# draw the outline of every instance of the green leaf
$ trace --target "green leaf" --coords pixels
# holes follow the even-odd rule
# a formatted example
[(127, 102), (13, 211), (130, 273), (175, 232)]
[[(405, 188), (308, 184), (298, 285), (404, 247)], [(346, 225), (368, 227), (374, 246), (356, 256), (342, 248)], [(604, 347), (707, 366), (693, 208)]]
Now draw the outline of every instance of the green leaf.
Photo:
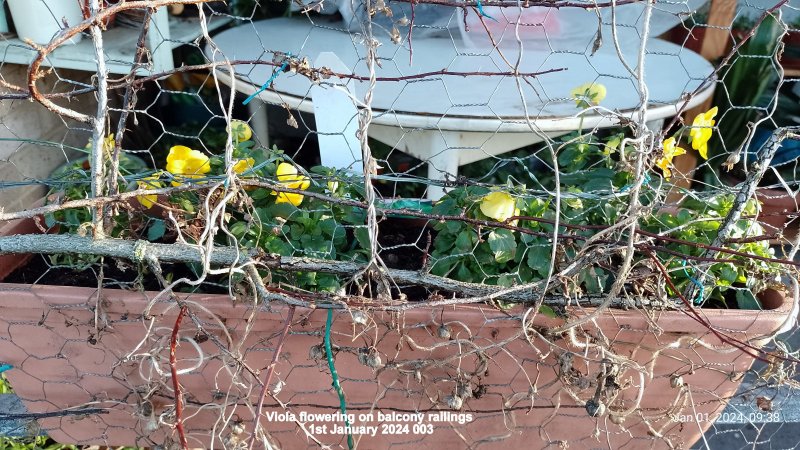
[(148, 233), (147, 238), (150, 241), (155, 241), (163, 237), (166, 231), (166, 226), (164, 221), (159, 219), (153, 219), (148, 229)]
[(721, 279), (728, 282), (728, 284), (736, 282), (738, 275), (738, 270), (731, 264), (726, 263), (721, 265), (720, 270), (720, 275)]
[(613, 181), (617, 173), (614, 170), (606, 168), (598, 168), (591, 170), (591, 176), (583, 185), (583, 192), (604, 191), (609, 191), (613, 186)]
[(556, 312), (550, 306), (542, 304), (540, 307), (539, 312), (540, 313), (548, 317), (553, 318), (557, 318), (558, 316)]
[(339, 289), (340, 285), (339, 281), (336, 275), (328, 274), (321, 274), (321, 273), (317, 275), (317, 286), (320, 291), (324, 291), (334, 293)]
[(190, 200), (186, 198), (182, 198), (178, 197), (178, 198), (173, 197), (173, 201), (177, 202), (178, 203), (180, 207), (189, 213), (194, 213), (195, 209), (194, 206)]
[(254, 200), (262, 200), (268, 198), (270, 195), (270, 191), (266, 189), (262, 188), (258, 188), (250, 192), (250, 197)]
[(504, 274), (497, 278), (497, 285), (499, 286), (506, 287), (510, 287), (514, 285), (517, 278), (507, 275), (508, 274)]
[(551, 255), (551, 247), (544, 245), (540, 246), (533, 246), (528, 250), (527, 265), (542, 277), (546, 277), (548, 275), (549, 271)]
[(299, 209), (293, 205), (289, 203), (277, 203), (266, 208), (265, 209), (266, 213), (271, 217), (277, 217), (288, 218)]
[(456, 249), (461, 252), (468, 252), (472, 250), (473, 246), (472, 236), (473, 232), (471, 229), (466, 229), (459, 233), (456, 239), (455, 244)]
[(361, 248), (366, 249), (370, 249), (370, 244), (369, 233), (366, 227), (359, 227), (354, 229), (354, 234)]
[(463, 229), (465, 225), (462, 222), (458, 221), (448, 221), (445, 223), (445, 227), (448, 232), (453, 233), (453, 234), (458, 233)]
[(463, 281), (473, 281), (472, 277), (472, 273), (466, 265), (467, 264), (461, 263), (458, 268), (456, 272), (456, 279)]
[(499, 229), (491, 232), (488, 237), (488, 243), (494, 255), (495, 262), (502, 264), (514, 259), (516, 251), (516, 240), (514, 234), (509, 230), (503, 229)]
[(750, 290), (736, 290), (736, 299), (739, 309), (748, 310), (761, 310), (762, 308), (759, 302), (755, 297)]

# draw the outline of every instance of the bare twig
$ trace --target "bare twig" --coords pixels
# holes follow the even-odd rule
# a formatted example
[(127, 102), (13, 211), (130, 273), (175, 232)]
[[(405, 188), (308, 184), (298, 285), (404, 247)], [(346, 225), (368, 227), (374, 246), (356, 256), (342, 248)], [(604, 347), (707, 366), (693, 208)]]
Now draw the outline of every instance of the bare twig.
[(169, 356), (171, 375), (175, 399), (175, 427), (178, 433), (182, 450), (189, 449), (183, 423), (183, 396), (180, 384), (178, 378), (176, 355), (177, 340), (181, 322), (187, 310), (187, 306), (181, 306), (172, 331), (170, 342), (170, 352)]

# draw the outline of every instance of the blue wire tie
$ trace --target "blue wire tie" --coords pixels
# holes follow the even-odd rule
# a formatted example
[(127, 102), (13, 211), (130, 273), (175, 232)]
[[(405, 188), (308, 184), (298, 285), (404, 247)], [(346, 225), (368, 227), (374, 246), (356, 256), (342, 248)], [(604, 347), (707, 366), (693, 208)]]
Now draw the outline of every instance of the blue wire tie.
[(488, 18), (496, 22), (498, 22), (496, 19), (489, 15), (483, 10), (483, 6), (482, 5), (481, 0), (476, 0), (477, 5), (477, 9), (480, 15), (484, 17)]
[(686, 276), (695, 286), (699, 288), (699, 291), (697, 297), (694, 301), (694, 305), (699, 305), (703, 302), (704, 292), (704, 286), (697, 280), (690, 275), (686, 269), (686, 260), (683, 260), (683, 271)]
[(243, 105), (247, 105), (256, 97), (262, 92), (266, 90), (279, 75), (284, 72), (287, 67), (289, 62), (289, 58), (292, 56), (291, 53), (286, 53), (286, 58), (283, 63), (260, 88), (260, 89), (243, 101)]
[(0, 373), (2, 373), (9, 370), (13, 368), (13, 366), (8, 364), (4, 364), (0, 365)]
[[(642, 183), (642, 186), (648, 186), (651, 180), (649, 173), (645, 173), (644, 179)], [(633, 187), (633, 184), (628, 184), (624, 186), (619, 190), (619, 193), (623, 193), (629, 190)]]

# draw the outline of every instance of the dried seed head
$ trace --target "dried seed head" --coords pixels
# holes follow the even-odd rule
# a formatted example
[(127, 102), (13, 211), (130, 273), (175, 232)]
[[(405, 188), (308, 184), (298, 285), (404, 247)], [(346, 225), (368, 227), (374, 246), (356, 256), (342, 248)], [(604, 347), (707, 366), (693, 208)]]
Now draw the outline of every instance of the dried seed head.
[(314, 360), (319, 360), (324, 358), (325, 356), (325, 352), (323, 347), (321, 343), (316, 345), (312, 346), (309, 351), (309, 359)]
[(625, 416), (619, 415), (610, 415), (610, 421), (615, 424), (620, 425), (625, 422)]
[(368, 323), (368, 319), (367, 315), (363, 311), (357, 310), (352, 313), (353, 322), (359, 325), (365, 325)]
[(597, 417), (601, 416), (605, 413), (606, 407), (602, 402), (592, 399), (587, 402), (585, 407), (588, 414), (592, 417)]
[(147, 419), (142, 430), (148, 433), (156, 432), (154, 431), (158, 430), (158, 423), (155, 417), (151, 415), (151, 417)]
[(445, 325), (442, 325), (438, 328), (437, 333), (440, 339), (450, 339), (451, 337), (451, 331), (449, 327)]
[(670, 379), (670, 384), (672, 388), (678, 388), (683, 386), (684, 385), (684, 381), (682, 376), (677, 375), (673, 375)]
[(380, 355), (376, 352), (375, 352), (371, 354), (366, 358), (366, 365), (369, 367), (373, 369), (377, 369), (381, 367), (382, 365), (382, 361)]
[(450, 395), (445, 398), (445, 400), (449, 408), (453, 410), (460, 410), (463, 405), (463, 401), (462, 398), (457, 395)]
[(286, 383), (281, 380), (279, 380), (272, 384), (272, 385), (270, 389), (272, 394), (273, 395), (277, 396), (282, 390)]
[(472, 385), (468, 382), (463, 383), (458, 383), (456, 390), (456, 395), (462, 399), (471, 398), (473, 395)]
[(231, 432), (232, 434), (237, 435), (244, 433), (245, 429), (245, 426), (243, 421), (241, 420), (237, 420), (232, 423)]

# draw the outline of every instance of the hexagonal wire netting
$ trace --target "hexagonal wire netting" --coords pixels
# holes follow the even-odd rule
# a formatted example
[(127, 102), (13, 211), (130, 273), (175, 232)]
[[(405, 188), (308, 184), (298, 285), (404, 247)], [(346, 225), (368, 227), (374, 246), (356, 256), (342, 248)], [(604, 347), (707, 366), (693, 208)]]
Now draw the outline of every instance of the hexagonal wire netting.
[(9, 0), (0, 12), (0, 141), (2, 192), (0, 359), (4, 376), (2, 430), (8, 436), (48, 435), (55, 441), (82, 445), (246, 448), (361, 447), (491, 448), (511, 444), (543, 447), (798, 447), (792, 425), (800, 420), (797, 363), (797, 127), (800, 115), (798, 3), (791, 1), (638, 1), (391, 0), (288, 2), (171, 0), (62, 2)]

